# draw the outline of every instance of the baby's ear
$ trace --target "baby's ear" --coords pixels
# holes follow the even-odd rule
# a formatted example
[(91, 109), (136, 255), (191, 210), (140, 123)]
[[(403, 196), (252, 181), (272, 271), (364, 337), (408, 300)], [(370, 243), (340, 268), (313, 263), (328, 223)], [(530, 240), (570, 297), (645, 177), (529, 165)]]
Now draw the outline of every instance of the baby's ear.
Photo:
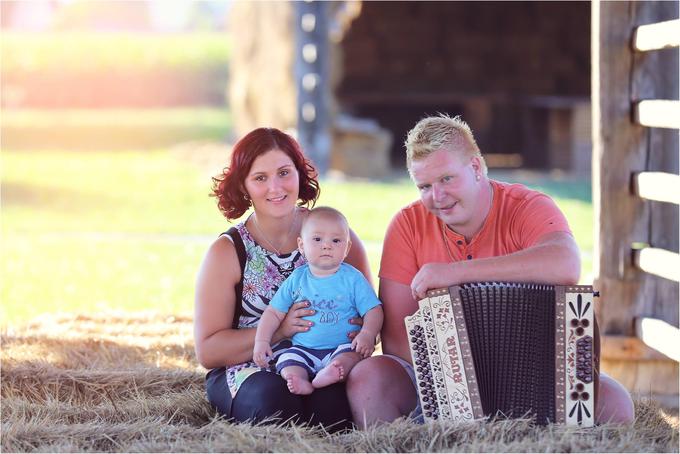
[(297, 239), (298, 249), (303, 256), (304, 256), (304, 251), (303, 242), (301, 237), (298, 237)]

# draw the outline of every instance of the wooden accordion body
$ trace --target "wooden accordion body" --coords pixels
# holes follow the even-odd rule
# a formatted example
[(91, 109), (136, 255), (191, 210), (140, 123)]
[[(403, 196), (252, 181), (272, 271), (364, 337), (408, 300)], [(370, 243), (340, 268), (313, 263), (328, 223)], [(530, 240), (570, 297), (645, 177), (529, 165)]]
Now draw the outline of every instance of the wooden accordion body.
[(472, 283), (428, 292), (428, 296), (419, 302), (419, 309), (405, 320), (423, 415), (426, 420), (442, 419), (462, 422), (497, 415), (509, 417), (533, 417), (538, 424), (557, 423), (586, 426), (593, 426), (598, 385), (599, 363), (599, 336), (593, 309), (593, 292), (591, 286), (560, 286), (506, 283)]

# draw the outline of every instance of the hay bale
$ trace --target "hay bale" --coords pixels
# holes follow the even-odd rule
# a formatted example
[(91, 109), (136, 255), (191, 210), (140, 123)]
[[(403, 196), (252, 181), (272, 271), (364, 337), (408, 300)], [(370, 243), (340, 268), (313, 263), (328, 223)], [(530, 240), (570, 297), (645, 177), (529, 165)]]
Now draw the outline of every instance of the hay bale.
[(330, 435), (323, 428), (294, 425), (266, 425), (234, 424), (217, 417), (205, 398), (202, 369), (196, 366), (191, 335), (191, 318), (146, 314), (135, 316), (119, 314), (103, 314), (94, 316), (62, 316), (39, 320), (27, 326), (2, 335), (2, 362), (0, 390), (2, 398), (0, 450), (4, 452), (102, 452), (379, 452), (537, 452), (678, 452), (678, 417), (669, 414), (650, 401), (636, 400), (637, 419), (632, 426), (601, 426), (590, 429), (569, 428), (562, 426), (537, 427), (526, 419), (457, 425), (443, 422), (417, 425), (402, 419), (364, 432), (354, 431)]

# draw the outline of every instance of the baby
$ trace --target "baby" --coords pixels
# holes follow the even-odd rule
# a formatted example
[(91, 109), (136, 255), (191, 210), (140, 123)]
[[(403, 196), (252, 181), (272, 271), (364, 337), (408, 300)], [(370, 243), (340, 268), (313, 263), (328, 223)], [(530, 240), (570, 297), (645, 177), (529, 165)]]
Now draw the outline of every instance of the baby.
[[(310, 211), (302, 226), (301, 235), (298, 239), (298, 246), (308, 263), (296, 269), (283, 283), (262, 315), (256, 332), (253, 359), (258, 366), (267, 367), (267, 357), (272, 357), (271, 338), (293, 303), (307, 300), (316, 313), (308, 318), (316, 325), (308, 331), (295, 334), (292, 338), (293, 346), (282, 353), (277, 360), (276, 369), (286, 381), (291, 393), (303, 395), (312, 393), (314, 389), (343, 381), (351, 369), (362, 359), (371, 355), (374, 350), (376, 338), (382, 326), (383, 316), (381, 304), (370, 284), (358, 270), (343, 262), (351, 246), (348, 222), (342, 213), (330, 207), (318, 207)], [(348, 321), (358, 315), (363, 316), (363, 325), (352, 342), (348, 343), (347, 332), (357, 327)]]

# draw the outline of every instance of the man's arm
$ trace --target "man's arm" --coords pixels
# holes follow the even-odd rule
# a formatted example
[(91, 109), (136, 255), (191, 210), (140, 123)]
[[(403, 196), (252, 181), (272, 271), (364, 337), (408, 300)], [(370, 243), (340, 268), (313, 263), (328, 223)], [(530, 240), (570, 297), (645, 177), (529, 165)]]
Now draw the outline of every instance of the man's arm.
[(413, 297), (409, 286), (392, 280), (381, 278), (379, 281), (379, 298), (383, 304), (384, 319), (381, 334), (382, 349), (383, 353), (394, 355), (400, 357), (405, 360), (411, 362), (411, 358), (404, 321), (404, 317), (411, 315), (419, 308), (417, 302)]
[(580, 275), (580, 254), (573, 237), (567, 232), (554, 232), (543, 235), (533, 246), (505, 256), (477, 259), (452, 263), (430, 263), (423, 266), (413, 278), (410, 288), (413, 300), (423, 298), (428, 290), (450, 286), (468, 282), (498, 281), (572, 285), (578, 282)]

